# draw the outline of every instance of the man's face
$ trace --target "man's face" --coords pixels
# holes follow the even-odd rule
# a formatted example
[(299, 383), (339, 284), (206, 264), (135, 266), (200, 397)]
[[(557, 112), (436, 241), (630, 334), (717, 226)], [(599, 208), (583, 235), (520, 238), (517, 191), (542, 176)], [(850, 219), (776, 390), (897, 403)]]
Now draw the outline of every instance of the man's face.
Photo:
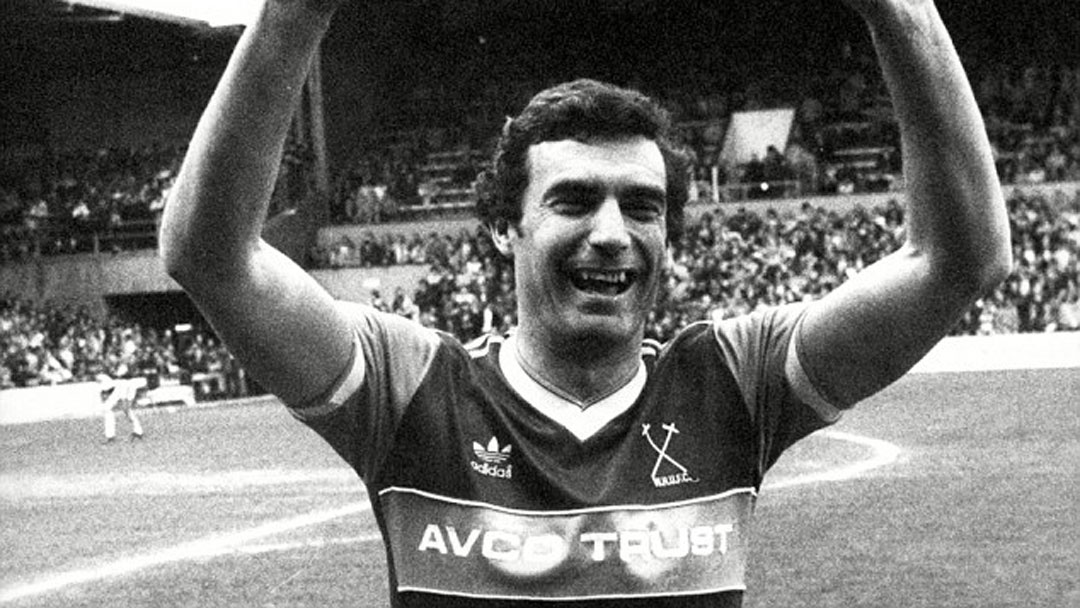
[(642, 137), (613, 140), (596, 140), (586, 143), (570, 140), (551, 141), (533, 145), (528, 152), (529, 184), (523, 195), (521, 223), (495, 240), (502, 250), (514, 256), (520, 334), (554, 343), (585, 338), (605, 343), (627, 340), (640, 341), (646, 317), (657, 296), (660, 274), (666, 259), (666, 175), (663, 157), (655, 142)]

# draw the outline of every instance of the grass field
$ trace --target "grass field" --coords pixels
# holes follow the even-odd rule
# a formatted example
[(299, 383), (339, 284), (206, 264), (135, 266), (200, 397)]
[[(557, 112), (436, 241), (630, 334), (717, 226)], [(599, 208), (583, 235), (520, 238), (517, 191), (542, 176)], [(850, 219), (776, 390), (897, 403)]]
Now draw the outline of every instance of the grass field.
[[(73, 420), (0, 427), (0, 604), (7, 606), (111, 607), (220, 606), (271, 607), (386, 606), (384, 555), (361, 483), (321, 441), (273, 402), (264, 400), (209, 408), (144, 413), (147, 440), (102, 445), (100, 420)], [(746, 607), (1080, 607), (1080, 369), (908, 376), (849, 415), (831, 432), (815, 435), (789, 452), (771, 474), (759, 501)]]

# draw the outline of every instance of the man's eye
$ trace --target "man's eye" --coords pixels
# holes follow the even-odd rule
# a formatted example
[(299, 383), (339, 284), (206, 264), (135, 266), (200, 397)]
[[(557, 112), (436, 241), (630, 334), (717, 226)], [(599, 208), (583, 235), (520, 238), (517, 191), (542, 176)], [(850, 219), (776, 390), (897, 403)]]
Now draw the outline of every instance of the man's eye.
[(574, 215), (584, 213), (588, 210), (589, 204), (585, 199), (574, 197), (566, 197), (557, 199), (552, 202), (552, 207), (559, 212)]
[(652, 199), (630, 199), (622, 205), (625, 214), (639, 221), (652, 221), (662, 216), (664, 212), (664, 206), (662, 202)]

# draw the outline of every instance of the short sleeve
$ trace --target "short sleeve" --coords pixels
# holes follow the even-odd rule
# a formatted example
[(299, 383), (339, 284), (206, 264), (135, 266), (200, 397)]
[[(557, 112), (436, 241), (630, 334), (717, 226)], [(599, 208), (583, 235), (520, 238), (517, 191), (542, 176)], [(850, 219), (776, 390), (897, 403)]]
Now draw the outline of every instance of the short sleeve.
[(406, 408), (426, 376), (441, 341), (438, 333), (397, 315), (381, 312), (364, 305), (340, 303), (343, 311), (352, 322), (353, 346), (350, 362), (339, 378), (325, 395), (299, 407), (290, 408), (290, 413), (315, 431), (366, 480), (372, 477), (375, 469), (389, 449), (394, 434)]
[(817, 391), (799, 361), (796, 337), (806, 310), (804, 303), (763, 309), (747, 315), (721, 321), (714, 325), (715, 335), (725, 363), (730, 368), (761, 438), (762, 470), (767, 469), (785, 449), (803, 437), (838, 420), (841, 412)]

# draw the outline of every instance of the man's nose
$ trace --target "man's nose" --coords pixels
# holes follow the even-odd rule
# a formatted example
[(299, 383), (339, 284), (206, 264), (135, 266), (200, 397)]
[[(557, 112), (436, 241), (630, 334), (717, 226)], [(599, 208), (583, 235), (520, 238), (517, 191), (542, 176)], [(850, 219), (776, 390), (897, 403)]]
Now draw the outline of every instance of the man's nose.
[(630, 247), (631, 243), (622, 211), (617, 199), (612, 196), (607, 198), (598, 206), (593, 215), (589, 241), (592, 246), (606, 251), (618, 251)]

